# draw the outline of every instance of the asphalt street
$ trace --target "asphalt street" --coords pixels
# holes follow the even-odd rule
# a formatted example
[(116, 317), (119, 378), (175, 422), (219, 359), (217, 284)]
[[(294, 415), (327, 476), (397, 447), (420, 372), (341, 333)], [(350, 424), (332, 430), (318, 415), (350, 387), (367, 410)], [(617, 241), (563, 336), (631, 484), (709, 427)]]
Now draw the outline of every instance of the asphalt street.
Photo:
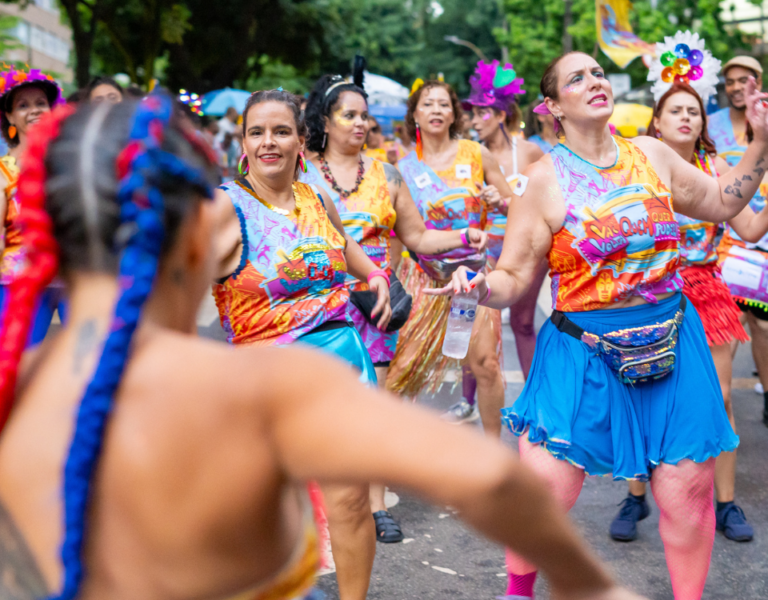
[[(377, 544), (377, 554), (369, 595), (369, 600), (444, 599), (489, 600), (504, 593), (506, 585), (503, 548), (485, 540), (462, 524), (454, 510), (445, 506), (433, 507), (399, 490), (393, 490), (400, 501), (390, 510), (402, 524), (406, 537), (406, 542), (392, 545)], [(738, 545), (717, 534), (704, 599), (768, 599), (768, 462), (762, 460), (768, 441), (768, 429), (761, 422), (762, 397), (754, 392), (753, 363), (750, 349), (747, 344), (739, 349), (734, 366), (734, 409), (741, 442), (737, 478), (737, 499), (756, 530), (755, 541)], [(639, 539), (630, 543), (616, 543), (608, 537), (608, 527), (626, 493), (626, 485), (606, 478), (588, 478), (571, 516), (591, 546), (625, 585), (653, 600), (673, 600), (662, 544), (658, 532), (658, 511), (652, 502), (652, 516), (639, 524)], [(503, 339), (505, 371), (507, 375), (506, 404), (511, 406), (523, 388), (512, 332), (505, 325)], [(441, 412), (459, 398), (445, 389), (436, 396), (420, 398), (420, 403)], [(199, 318), (200, 334), (221, 339), (222, 333), (209, 307)], [(331, 599), (338, 598), (334, 573), (320, 576), (319, 585)], [(539, 577), (536, 588), (537, 600), (549, 600), (546, 579)], [(502, 439), (513, 448), (517, 445), (514, 437), (505, 432)], [(545, 314), (539, 309), (537, 326), (545, 320)]]

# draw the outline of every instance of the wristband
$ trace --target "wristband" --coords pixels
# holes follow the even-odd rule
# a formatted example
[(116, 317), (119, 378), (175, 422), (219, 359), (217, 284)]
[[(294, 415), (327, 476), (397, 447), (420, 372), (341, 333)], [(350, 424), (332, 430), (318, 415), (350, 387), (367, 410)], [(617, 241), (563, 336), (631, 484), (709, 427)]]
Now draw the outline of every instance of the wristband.
[(370, 283), (371, 279), (375, 277), (383, 277), (387, 281), (387, 285), (390, 286), (390, 279), (388, 275), (385, 270), (380, 269), (372, 271), (368, 274), (367, 278), (367, 282)]
[(491, 288), (487, 280), (486, 281), (487, 293), (484, 299), (480, 301), (479, 302), (480, 305), (485, 305), (489, 299), (491, 295)]
[(468, 247), (470, 244), (468, 236), (469, 228), (467, 227), (461, 231), (460, 237), (464, 247)]

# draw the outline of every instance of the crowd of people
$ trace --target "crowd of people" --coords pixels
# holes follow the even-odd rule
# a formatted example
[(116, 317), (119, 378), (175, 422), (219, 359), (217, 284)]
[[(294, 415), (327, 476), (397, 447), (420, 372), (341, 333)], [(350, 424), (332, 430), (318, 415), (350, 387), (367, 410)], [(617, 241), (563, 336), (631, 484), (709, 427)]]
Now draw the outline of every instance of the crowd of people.
[[(479, 61), (464, 101), (443, 80), (416, 81), (396, 140), (386, 140), (358, 77), (322, 76), (305, 99), (281, 89), (254, 91), (243, 109), (204, 121), (163, 89), (146, 94), (102, 76), (65, 100), (55, 80), (39, 71), (10, 69), (0, 75), (0, 126), (9, 150), (0, 160), (3, 241), (0, 268), (0, 596), (20, 599), (317, 599), (323, 596), (314, 586), (324, 535), (329, 535), (341, 600), (365, 600), (378, 543), (401, 543), (404, 529), (385, 504), (385, 486), (411, 491), (433, 503), (454, 506), (469, 525), (506, 548), (507, 600), (532, 599), (538, 570), (547, 575), (554, 598), (631, 600), (641, 597), (619, 586), (566, 518), (588, 474), (628, 481), (629, 492), (609, 530), (613, 539), (631, 541), (650, 509), (645, 496), (648, 483), (660, 512), (659, 528), (675, 599), (699, 600), (705, 587), (716, 529), (732, 541), (750, 541), (755, 534), (735, 496), (737, 433), (731, 403), (732, 361), (737, 344), (750, 341), (763, 388), (768, 389), (768, 214), (763, 178), (768, 168), (768, 112), (760, 62), (742, 55), (722, 65), (696, 36), (677, 34), (649, 70), (656, 105), (646, 135), (629, 140), (612, 133), (613, 92), (602, 67), (590, 55), (572, 51), (551, 62), (540, 80), (541, 99), (521, 128), (522, 83), (509, 64)], [(453, 296), (471, 292), (479, 297), (465, 360), (442, 354)], [(507, 309), (526, 386), (506, 409), (501, 344), (502, 310)], [(200, 339), (196, 332), (197, 307), (211, 288), (229, 344)], [(463, 398), (441, 417), (413, 405), (448, 380), (457, 373)], [(553, 313), (535, 335), (536, 298), (548, 273)], [(704, 108), (722, 71), (729, 106), (709, 116)], [(519, 438), (519, 457), (498, 440), (504, 425)], [(63, 326), (48, 331), (57, 310)], [(483, 428), (455, 427), (479, 419)]]

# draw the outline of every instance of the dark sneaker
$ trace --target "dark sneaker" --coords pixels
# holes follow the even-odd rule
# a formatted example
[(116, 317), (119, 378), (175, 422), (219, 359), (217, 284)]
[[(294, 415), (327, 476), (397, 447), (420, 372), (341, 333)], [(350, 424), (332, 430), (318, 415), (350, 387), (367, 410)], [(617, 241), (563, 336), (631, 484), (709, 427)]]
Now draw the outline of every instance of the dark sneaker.
[(754, 534), (753, 528), (747, 521), (743, 511), (739, 506), (732, 502), (730, 502), (721, 509), (716, 511), (716, 524), (717, 530), (724, 532), (725, 537), (734, 541), (743, 542), (752, 541)]
[(471, 405), (465, 400), (461, 400), (449, 408), (446, 412), (442, 414), (441, 418), (453, 424), (460, 424), (475, 421), (479, 419), (479, 413), (476, 405)]
[(610, 537), (617, 541), (634, 541), (637, 537), (637, 523), (649, 516), (650, 510), (646, 499), (641, 500), (634, 496), (629, 494), (620, 505), (621, 509), (611, 524), (610, 529)]

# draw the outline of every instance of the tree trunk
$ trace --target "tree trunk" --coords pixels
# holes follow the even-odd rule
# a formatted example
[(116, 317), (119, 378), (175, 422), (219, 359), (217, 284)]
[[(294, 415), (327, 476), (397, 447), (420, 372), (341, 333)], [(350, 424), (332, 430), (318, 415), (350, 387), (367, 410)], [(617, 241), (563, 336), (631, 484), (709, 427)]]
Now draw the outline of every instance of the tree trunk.
[(71, 25), (73, 33), (73, 41), (75, 53), (75, 77), (78, 87), (82, 88), (88, 85), (90, 78), (90, 71), (92, 47), (96, 23), (96, 19), (95, 8), (92, 12), (92, 16), (89, 30), (84, 27), (83, 16), (79, 10), (79, 0), (61, 0), (61, 4), (65, 10)]
[(564, 0), (565, 4), (565, 9), (563, 23), (563, 53), (568, 53), (573, 51), (573, 39), (567, 29), (572, 25), (572, 0)]

